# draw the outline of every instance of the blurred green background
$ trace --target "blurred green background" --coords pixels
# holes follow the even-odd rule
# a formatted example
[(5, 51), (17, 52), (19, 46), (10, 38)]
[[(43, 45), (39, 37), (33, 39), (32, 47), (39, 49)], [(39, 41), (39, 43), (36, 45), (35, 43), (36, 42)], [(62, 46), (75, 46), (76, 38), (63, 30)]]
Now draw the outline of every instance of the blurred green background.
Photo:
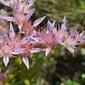
[(85, 0), (36, 0), (35, 5), (36, 11), (35, 15), (36, 13), (36, 16), (46, 15), (49, 20), (52, 20), (61, 21), (64, 16), (68, 17), (67, 18), (68, 24), (70, 27), (74, 26), (78, 28), (79, 29), (80, 29), (84, 30), (85, 22)]
[[(4, 67), (0, 61), (0, 66), (4, 72), (6, 72), (8, 76), (7, 80), (5, 81), (3, 85), (85, 85), (85, 50), (82, 48), (78, 48), (75, 52), (75, 56), (72, 56), (67, 50), (60, 46), (56, 46), (48, 56), (49, 57), (45, 57), (44, 53), (40, 53), (32, 55), (29, 59), (30, 61), (30, 68), (28, 71), (23, 63), (22, 64), (21, 58), (20, 56), (16, 58), (10, 59), (10, 62), (7, 68)], [(35, 19), (42, 16), (47, 16), (45, 20), (45, 22), (40, 25), (45, 24), (45, 26), (48, 19), (52, 21), (61, 22), (64, 16), (68, 17), (67, 18), (67, 23), (68, 29), (71, 27), (76, 27), (76, 29), (80, 31), (85, 30), (85, 0), (36, 0), (34, 6), (36, 9), (36, 11), (33, 17)], [(4, 7), (1, 6), (1, 8), (4, 8)], [(6, 10), (8, 8), (6, 7), (5, 7)], [(2, 61), (2, 59), (0, 60)]]

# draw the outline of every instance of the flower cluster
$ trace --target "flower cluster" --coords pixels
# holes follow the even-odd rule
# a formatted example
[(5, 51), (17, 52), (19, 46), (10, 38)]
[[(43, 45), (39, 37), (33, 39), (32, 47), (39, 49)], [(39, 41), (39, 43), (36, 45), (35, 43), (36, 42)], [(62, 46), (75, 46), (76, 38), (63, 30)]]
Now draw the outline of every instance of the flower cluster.
[[(55, 27), (55, 21), (53, 22), (48, 21), (47, 24), (46, 29), (45, 27), (42, 31), (38, 31), (35, 29), (39, 27), (38, 26), (45, 18), (45, 16), (35, 20), (36, 21), (32, 21), (31, 19), (31, 15), (32, 16), (35, 10), (32, 6), (34, 2), (34, 0), (11, 0), (3, 1), (5, 0), (0, 0), (1, 3), (7, 6), (11, 7), (12, 11), (12, 15), (10, 17), (9, 15), (6, 11), (2, 9), (0, 13), (0, 27), (1, 31), (0, 42), (0, 57), (2, 57), (4, 62), (5, 66), (7, 66), (9, 61), (9, 58), (12, 58), (13, 56), (17, 57), (17, 55), (21, 55), (22, 56), (22, 60), (23, 62), (29, 70), (29, 63), (28, 56), (32, 55), (34, 53), (41, 52), (45, 52), (45, 56), (47, 56), (51, 50), (55, 45), (61, 45), (67, 49), (73, 54), (77, 46), (81, 46), (81, 47), (85, 45), (85, 33), (84, 31), (80, 33), (76, 30), (73, 28), (70, 29), (70, 31), (67, 31), (66, 26), (66, 17), (64, 17), (63, 22), (61, 25), (61, 27), (57, 29), (57, 27)], [(15, 29), (19, 29), (18, 33), (15, 33)], [(9, 22), (9, 30), (7, 30), (7, 26)], [(18, 27), (14, 29), (13, 25), (15, 25)]]

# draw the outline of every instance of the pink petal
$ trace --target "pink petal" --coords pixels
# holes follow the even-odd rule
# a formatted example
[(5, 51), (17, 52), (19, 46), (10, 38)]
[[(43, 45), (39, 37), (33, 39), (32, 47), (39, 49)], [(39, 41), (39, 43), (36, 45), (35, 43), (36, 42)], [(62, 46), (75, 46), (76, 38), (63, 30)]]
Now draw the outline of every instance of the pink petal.
[(56, 43), (61, 44), (62, 42), (62, 38), (58, 37), (56, 37)]
[[(24, 9), (25, 3), (21, 3), (23, 2), (21, 1), (23, 0), (19, 1), (18, 6), (18, 11), (20, 12)], [(22, 1), (24, 2), (24, 0)]]
[(66, 31), (66, 17), (64, 15), (63, 24), (61, 25), (61, 29), (64, 31)]
[(31, 50), (30, 48), (30, 53), (35, 53), (43, 51), (42, 49), (38, 48), (32, 48)]
[(41, 38), (35, 37), (31, 37), (33, 36), (29, 37), (32, 39), (37, 43), (41, 43), (42, 42)]
[(51, 33), (52, 32), (55, 34), (57, 30), (56, 29), (54, 26), (55, 25), (55, 21), (52, 23), (49, 21), (48, 20), (47, 27)]
[(22, 38), (21, 43), (24, 44), (28, 41), (29, 41), (30, 37), (31, 36), (24, 36), (26, 37)]
[(45, 56), (49, 56), (48, 55), (51, 50), (51, 48), (46, 48), (45, 51)]
[(78, 34), (77, 30), (76, 30), (73, 28), (71, 28), (69, 32), (71, 37), (77, 36)]
[(80, 37), (80, 41), (81, 43), (85, 43), (85, 35), (84, 35)]
[(85, 42), (85, 32), (83, 32), (85, 31), (81, 32), (79, 36), (80, 36), (80, 44), (84, 44)]
[(47, 28), (51, 28), (54, 27), (54, 23), (52, 23), (49, 21), (48, 20), (47, 27)]
[(7, 56), (3, 57), (3, 61), (5, 66), (7, 66), (9, 62), (9, 58), (10, 57)]
[(14, 38), (15, 36), (15, 34), (13, 26), (11, 22), (10, 23), (10, 38)]
[(43, 16), (45, 17), (42, 17), (38, 19), (33, 22), (33, 27), (35, 27), (39, 25), (45, 18), (47, 16)]
[(3, 20), (11, 21), (12, 23), (13, 19), (12, 17), (4, 16), (0, 16), (0, 19), (5, 19)]
[(8, 39), (6, 31), (7, 33), (7, 31), (4, 27), (2, 30), (2, 41), (4, 45), (5, 43), (5, 46), (8, 42)]
[(18, 55), (24, 53), (24, 48), (20, 48), (16, 49), (13, 49), (15, 50), (11, 52), (11, 54)]
[(36, 9), (31, 9), (31, 11), (30, 9), (25, 17), (26, 17), (26, 20), (29, 20), (33, 14), (35, 10)]
[(66, 48), (73, 54), (74, 54), (74, 49), (71, 47)]
[(36, 0), (30, 0), (28, 1), (29, 5), (28, 3), (29, 8), (32, 7), (35, 1)]
[(3, 28), (2, 31), (2, 36), (7, 36), (7, 32), (6, 28)]
[(38, 32), (34, 30), (31, 34), (30, 37), (36, 36), (35, 37), (39, 36)]
[(28, 70), (29, 68), (29, 61), (27, 57), (22, 57), (23, 62), (26, 66)]
[(80, 33), (80, 37), (82, 37), (84, 35), (84, 31)]
[(24, 25), (20, 24), (18, 26), (20, 33), (22, 32), (22, 28), (23, 26)]

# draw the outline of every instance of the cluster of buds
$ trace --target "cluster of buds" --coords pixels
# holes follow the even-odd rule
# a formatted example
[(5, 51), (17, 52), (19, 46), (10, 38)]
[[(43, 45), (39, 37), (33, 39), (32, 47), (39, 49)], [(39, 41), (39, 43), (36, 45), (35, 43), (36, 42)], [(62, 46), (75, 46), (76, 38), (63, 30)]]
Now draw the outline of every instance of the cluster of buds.
[[(48, 21), (47, 24), (46, 28), (45, 28), (41, 31), (37, 31), (38, 26), (45, 18), (45, 16), (35, 20), (36, 21), (32, 21), (31, 19), (31, 15), (32, 16), (35, 10), (32, 6), (34, 2), (34, 0), (10, 0), (4, 1), (6, 0), (0, 0), (1, 3), (7, 6), (11, 7), (12, 11), (12, 16), (9, 16), (7, 12), (5, 10), (1, 10), (0, 15), (0, 26), (1, 30), (0, 43), (0, 57), (2, 57), (4, 62), (5, 66), (7, 66), (9, 61), (9, 58), (16, 57), (19, 55), (23, 56), (22, 57), (22, 60), (23, 62), (29, 70), (29, 63), (28, 56), (32, 55), (34, 53), (41, 52), (45, 52), (45, 56), (47, 56), (51, 50), (55, 45), (61, 45), (67, 49), (73, 54), (77, 46), (81, 46), (85, 45), (85, 33), (84, 31), (80, 33), (76, 30), (73, 28), (71, 28), (69, 32), (67, 31), (66, 26), (66, 17), (64, 17), (63, 22), (59, 28), (55, 27), (55, 21), (53, 22)], [(13, 25), (17, 25), (16, 29), (20, 30), (17, 32), (19, 33), (15, 33), (15, 30)], [(7, 30), (6, 25), (8, 25), (9, 22), (9, 28), (11, 28)]]

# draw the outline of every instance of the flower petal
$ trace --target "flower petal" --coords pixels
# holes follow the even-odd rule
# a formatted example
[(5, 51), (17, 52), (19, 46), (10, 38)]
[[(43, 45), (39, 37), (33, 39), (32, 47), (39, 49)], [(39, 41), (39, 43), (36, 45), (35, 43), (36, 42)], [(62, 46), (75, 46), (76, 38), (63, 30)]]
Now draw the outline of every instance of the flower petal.
[(31, 36), (26, 36), (22, 38), (21, 43), (24, 44), (28, 41), (29, 41), (30, 37)]
[(7, 31), (4, 27), (2, 30), (2, 41), (4, 45), (5, 43), (5, 46), (8, 42)]
[(43, 51), (42, 49), (38, 48), (32, 48), (31, 50), (30, 48), (30, 53), (35, 53)]
[(61, 44), (62, 44), (62, 38), (58, 37), (56, 37), (56, 43)]
[(24, 48), (17, 48), (19, 49), (14, 49), (11, 54), (18, 55), (24, 53)]
[(24, 25), (20, 24), (18, 25), (19, 31), (20, 34), (22, 32), (22, 28), (23, 26)]
[(31, 9), (31, 11), (30, 9), (25, 17), (26, 17), (26, 20), (29, 20), (33, 14), (35, 10), (36, 9)]
[(28, 3), (29, 8), (32, 7), (33, 3), (34, 5), (35, 0), (30, 0), (28, 1), (29, 5)]
[(42, 17), (38, 19), (33, 22), (33, 27), (35, 27), (39, 25), (45, 18), (47, 16), (43, 16), (45, 17)]
[(5, 66), (7, 66), (9, 62), (9, 58), (10, 57), (7, 56), (3, 57), (3, 61)]
[(66, 17), (64, 16), (63, 22), (61, 26), (61, 29), (64, 31), (66, 31)]
[(54, 27), (54, 23), (52, 23), (49, 21), (48, 20), (47, 27), (47, 28), (51, 28)]
[(73, 54), (74, 54), (74, 49), (71, 47), (66, 48)]
[(12, 23), (13, 19), (12, 17), (5, 16), (1, 16), (0, 14), (0, 19), (5, 19), (3, 20), (11, 21)]
[(57, 30), (56, 29), (54, 26), (55, 25), (55, 21), (52, 23), (49, 21), (48, 20), (47, 27), (51, 33), (52, 32), (55, 34)]
[(45, 56), (49, 56), (48, 55), (51, 50), (51, 48), (46, 48), (45, 51)]
[(10, 38), (14, 38), (15, 36), (15, 34), (13, 26), (11, 22), (10, 23)]
[(76, 30), (73, 28), (71, 28), (69, 32), (71, 37), (72, 38), (78, 36), (78, 34), (77, 30)]
[(26, 66), (28, 70), (29, 68), (29, 61), (27, 57), (22, 57), (23, 62)]
[(42, 41), (40, 37), (35, 37), (31, 36), (30, 38), (32, 39), (37, 43), (41, 43)]

